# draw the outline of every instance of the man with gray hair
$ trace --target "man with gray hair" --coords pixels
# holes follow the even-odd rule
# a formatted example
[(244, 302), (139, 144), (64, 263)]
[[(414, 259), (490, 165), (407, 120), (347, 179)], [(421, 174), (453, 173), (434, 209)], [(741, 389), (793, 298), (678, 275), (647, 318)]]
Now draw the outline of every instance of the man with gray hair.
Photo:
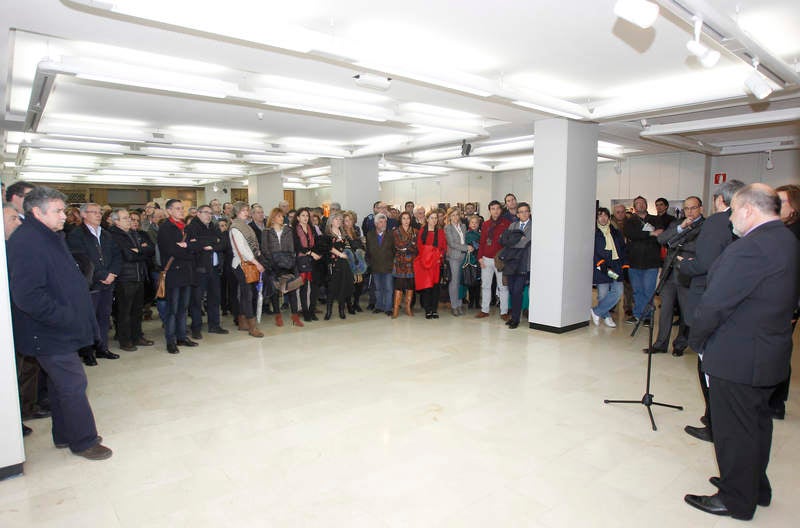
[[(740, 180), (731, 180), (720, 185), (713, 194), (715, 213), (707, 218), (700, 233), (695, 242), (696, 250), (693, 258), (677, 257), (676, 270), (679, 275), (689, 280), (688, 296), (686, 295), (686, 307), (682, 306), (684, 317), (690, 317), (689, 327), (691, 328), (694, 312), (706, 288), (708, 271), (725, 248), (735, 240), (730, 222), (731, 211), (730, 206), (734, 194), (745, 185)], [(686, 426), (685, 431), (691, 436), (709, 442), (713, 441), (707, 379), (701, 368), (701, 357), (697, 358), (698, 376), (705, 403), (705, 412), (701, 420), (705, 427)]]
[(797, 305), (800, 267), (800, 243), (779, 219), (781, 203), (776, 192), (764, 183), (746, 185), (734, 195), (731, 204), (731, 223), (739, 240), (727, 246), (709, 270), (706, 289), (696, 310), (689, 343), (702, 357), (702, 369), (708, 377), (711, 412), (713, 416), (713, 440), (720, 476), (709, 479), (719, 492), (711, 496), (686, 494), (685, 501), (690, 505), (707, 513), (730, 516), (742, 520), (752, 519), (757, 506), (769, 506), (773, 491), (766, 473), (772, 441), (772, 416), (768, 402), (777, 385), (788, 376), (792, 347), (792, 314)]
[(374, 216), (374, 228), (366, 236), (366, 258), (370, 267), (372, 280), (375, 287), (375, 293), (376, 299), (374, 313), (382, 312), (396, 318), (399, 308), (401, 292), (397, 291), (393, 304), (392, 297), (393, 287), (394, 243), (393, 235), (387, 229), (387, 218), (385, 214), (380, 213)]
[(65, 221), (65, 196), (57, 190), (46, 187), (37, 187), (26, 195), (23, 206), (27, 218), (7, 242), (10, 292), (11, 296), (15, 347), (17, 352), (23, 355), (36, 357), (41, 367), (48, 376), (48, 390), (52, 413), (52, 438), (57, 448), (69, 448), (74, 454), (93, 460), (107, 459), (113, 452), (101, 444), (91, 407), (86, 394), (87, 378), (77, 353), (79, 349), (94, 342), (96, 331), (94, 309), (84, 277), (76, 265), (69, 265), (72, 258), (60, 234)]

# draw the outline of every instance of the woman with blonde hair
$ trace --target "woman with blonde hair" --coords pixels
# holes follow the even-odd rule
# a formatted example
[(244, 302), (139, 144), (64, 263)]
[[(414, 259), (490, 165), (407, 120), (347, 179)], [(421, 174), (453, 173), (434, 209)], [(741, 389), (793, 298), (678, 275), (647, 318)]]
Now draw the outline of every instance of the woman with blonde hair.
[(258, 259), (261, 255), (259, 242), (253, 230), (248, 224), (250, 217), (250, 209), (249, 205), (238, 200), (233, 206), (233, 219), (229, 230), (231, 245), (233, 249), (232, 267), (234, 271), (238, 285), (238, 324), (239, 330), (246, 331), (253, 337), (263, 337), (263, 333), (257, 327), (254, 309), (253, 297), (255, 289), (255, 284), (246, 282), (244, 273), (241, 266), (241, 262), (249, 262), (256, 266), (259, 272), (263, 274), (264, 268)]
[(324, 319), (328, 321), (331, 317), (333, 301), (338, 301), (339, 314), (341, 319), (346, 319), (345, 308), (348, 299), (353, 295), (354, 280), (350, 265), (345, 250), (350, 249), (349, 241), (343, 228), (343, 218), (341, 213), (336, 212), (329, 217), (326, 226), (326, 234), (321, 241), (324, 249), (327, 253), (328, 265), (328, 279), (326, 312)]
[(271, 297), (276, 326), (283, 327), (280, 298), (281, 294), (287, 297), (291, 312), (291, 318), (293, 326), (304, 327), (298, 313), (298, 290), (304, 283), (304, 278), (296, 273), (296, 257), (292, 229), (284, 223), (284, 212), (279, 208), (274, 208), (270, 213), (266, 228), (262, 233), (262, 245), (265, 257), (271, 269), (271, 279), (275, 290)]
[(343, 219), (343, 229), (349, 244), (349, 251), (345, 249), (354, 277), (354, 288), (352, 300), (348, 300), (347, 306), (348, 312), (352, 315), (362, 311), (359, 302), (367, 276), (365, 276), (367, 269), (364, 237), (357, 223), (357, 214), (352, 211), (346, 211), (342, 213)]
[(461, 270), (467, 255), (473, 251), (473, 246), (466, 243), (466, 230), (460, 218), (460, 211), (458, 207), (451, 207), (447, 212), (447, 222), (444, 228), (447, 244), (447, 261), (449, 265), (451, 273), (450, 281), (448, 285), (451, 308), (451, 313), (455, 316), (461, 316), (465, 313), (462, 307), (462, 301), (460, 296), (461, 280)]

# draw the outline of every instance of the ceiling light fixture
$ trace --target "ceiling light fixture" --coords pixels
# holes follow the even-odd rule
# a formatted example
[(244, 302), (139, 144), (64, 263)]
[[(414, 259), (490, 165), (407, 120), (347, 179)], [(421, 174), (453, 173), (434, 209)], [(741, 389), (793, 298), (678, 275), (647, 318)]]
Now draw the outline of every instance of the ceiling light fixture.
[(712, 68), (717, 64), (721, 56), (719, 52), (711, 49), (700, 42), (700, 37), (704, 20), (699, 16), (693, 16), (694, 28), (694, 38), (689, 40), (686, 45), (689, 52), (696, 57), (705, 68)]
[(384, 91), (388, 90), (391, 85), (391, 78), (367, 73), (360, 73), (353, 76), (353, 78), (357, 86), (368, 88)]
[(652, 2), (644, 0), (617, 0), (614, 7), (614, 13), (617, 17), (622, 18), (639, 27), (645, 29), (651, 27), (657, 18), (659, 13), (659, 6)]
[(773, 170), (774, 168), (774, 163), (772, 157), (772, 152), (771, 150), (767, 151), (766, 169), (769, 170)]
[(760, 100), (764, 99), (770, 95), (773, 90), (764, 77), (758, 70), (759, 62), (757, 58), (753, 58), (753, 65), (754, 71), (744, 80), (745, 89), (755, 97)]

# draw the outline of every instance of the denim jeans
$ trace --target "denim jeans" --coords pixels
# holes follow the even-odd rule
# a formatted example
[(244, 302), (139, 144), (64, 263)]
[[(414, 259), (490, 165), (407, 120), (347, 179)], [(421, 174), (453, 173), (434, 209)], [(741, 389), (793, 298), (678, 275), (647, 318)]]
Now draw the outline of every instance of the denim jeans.
[(649, 318), (650, 314), (644, 314), (645, 308), (656, 288), (659, 268), (638, 269), (630, 268), (628, 272), (631, 285), (633, 289), (634, 302), (633, 315), (638, 319), (644, 318)]
[(617, 304), (623, 292), (624, 287), (622, 282), (615, 281), (610, 283), (603, 283), (597, 284), (597, 292), (598, 303), (593, 309), (594, 314), (601, 318), (605, 318), (609, 316), (609, 310)]
[(376, 303), (375, 304), (377, 309), (385, 312), (393, 309), (392, 303), (393, 287), (393, 277), (391, 273), (378, 273), (372, 272), (372, 279), (375, 286)]
[(177, 340), (185, 340), (187, 337), (187, 311), (190, 301), (192, 286), (186, 286), (184, 287), (168, 288), (166, 291), (166, 301), (167, 307), (165, 327), (165, 338), (167, 344), (175, 344)]

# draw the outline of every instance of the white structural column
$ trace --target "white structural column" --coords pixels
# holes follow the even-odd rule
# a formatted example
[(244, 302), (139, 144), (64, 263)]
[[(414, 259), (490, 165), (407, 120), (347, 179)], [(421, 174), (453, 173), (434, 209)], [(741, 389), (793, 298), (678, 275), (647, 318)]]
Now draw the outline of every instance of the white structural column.
[(21, 473), (23, 469), (22, 465), (25, 459), (23, 442), (21, 432), (21, 425), (15, 356), (13, 339), (5, 244), (0, 242), (0, 479)]
[(271, 209), (278, 206), (279, 202), (284, 200), (282, 176), (278, 173), (248, 177), (248, 198), (250, 204), (260, 204), (264, 209), (266, 214), (269, 215)]
[(529, 318), (531, 328), (560, 333), (587, 325), (592, 296), (592, 272), (591, 263), (594, 242), (598, 125), (564, 119), (548, 119), (535, 122), (535, 164), (532, 183), (532, 246)]
[(365, 216), (371, 213), (374, 202), (378, 201), (379, 197), (378, 166), (378, 157), (371, 157), (344, 159), (331, 159), (331, 201), (340, 203), (343, 209), (356, 212), (360, 223)]

